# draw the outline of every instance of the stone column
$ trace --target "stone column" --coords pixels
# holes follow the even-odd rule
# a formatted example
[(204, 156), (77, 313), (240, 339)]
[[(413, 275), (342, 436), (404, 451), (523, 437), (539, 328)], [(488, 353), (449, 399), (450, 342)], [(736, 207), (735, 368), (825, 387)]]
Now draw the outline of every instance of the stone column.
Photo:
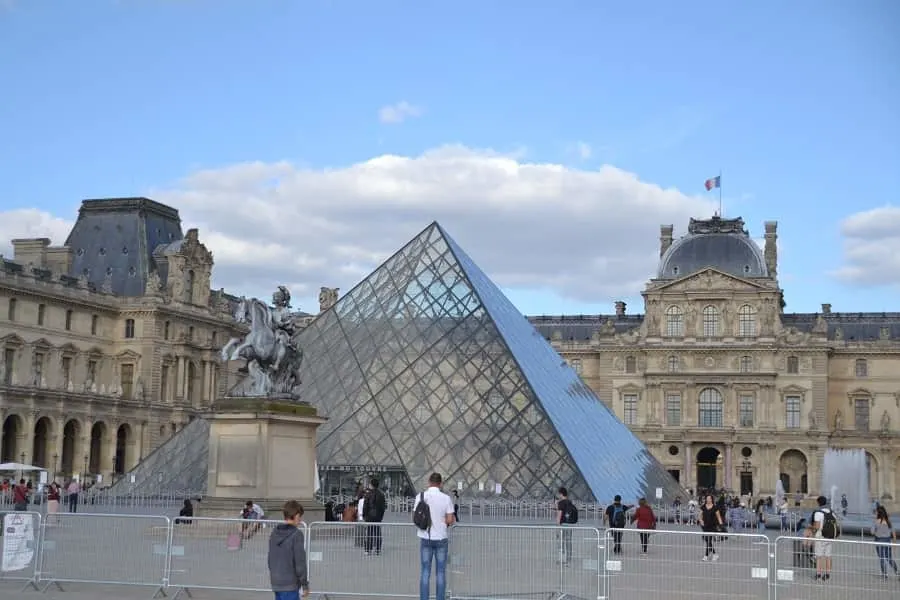
[(174, 400), (177, 402), (183, 401), (185, 394), (185, 383), (186, 379), (185, 374), (185, 357), (178, 357), (176, 361), (176, 375)]
[(725, 445), (725, 451), (724, 466), (725, 470), (723, 483), (726, 490), (731, 490), (732, 488), (733, 471), (732, 462), (732, 456), (733, 446), (730, 442)]

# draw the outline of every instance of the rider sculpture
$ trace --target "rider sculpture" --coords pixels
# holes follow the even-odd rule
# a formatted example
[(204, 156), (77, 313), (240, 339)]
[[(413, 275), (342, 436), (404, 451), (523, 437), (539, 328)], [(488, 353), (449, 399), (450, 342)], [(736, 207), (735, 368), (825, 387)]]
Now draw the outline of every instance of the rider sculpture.
[(236, 322), (249, 325), (250, 330), (243, 339), (233, 338), (222, 350), (223, 360), (246, 359), (247, 378), (229, 393), (233, 396), (296, 396), (300, 382), (299, 369), (303, 356), (302, 351), (292, 339), (296, 331), (290, 309), (290, 292), (285, 286), (279, 286), (272, 298), (272, 307), (255, 298), (242, 298), (236, 308), (234, 315)]

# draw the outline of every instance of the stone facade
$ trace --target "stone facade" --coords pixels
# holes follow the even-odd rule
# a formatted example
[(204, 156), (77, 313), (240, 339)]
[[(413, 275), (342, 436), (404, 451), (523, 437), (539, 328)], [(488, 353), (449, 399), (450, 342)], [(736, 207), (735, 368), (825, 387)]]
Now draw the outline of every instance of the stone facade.
[[(807, 499), (819, 495), (824, 452), (829, 448), (865, 448), (869, 458), (871, 496), (896, 509), (900, 495), (900, 313), (836, 313), (825, 303), (817, 314), (784, 314), (782, 292), (777, 280), (776, 224), (765, 223), (765, 250), (757, 249), (761, 263), (751, 268), (728, 259), (738, 254), (745, 261), (749, 238), (740, 220), (714, 220), (693, 222), (690, 234), (673, 243), (671, 225), (661, 227), (661, 269), (643, 290), (645, 314), (627, 315), (624, 303), (617, 303), (615, 315), (532, 317), (532, 321), (616, 415), (633, 430), (686, 489), (711, 486), (746, 493), (773, 495), (779, 477), (791, 494)], [(740, 253), (728, 244), (741, 244)], [(679, 272), (677, 264), (692, 266)], [(713, 243), (716, 251), (704, 250)]]
[(47, 239), (13, 240), (14, 257), (0, 260), (0, 461), (34, 464), (45, 468), (58, 478), (77, 474), (106, 481), (128, 471), (224, 392), (235, 377), (219, 359), (219, 349), (240, 331), (232, 316), (234, 296), (209, 290), (214, 258), (200, 241), (196, 228), (182, 235), (177, 211), (144, 198), (86, 200), (65, 246), (52, 246)]

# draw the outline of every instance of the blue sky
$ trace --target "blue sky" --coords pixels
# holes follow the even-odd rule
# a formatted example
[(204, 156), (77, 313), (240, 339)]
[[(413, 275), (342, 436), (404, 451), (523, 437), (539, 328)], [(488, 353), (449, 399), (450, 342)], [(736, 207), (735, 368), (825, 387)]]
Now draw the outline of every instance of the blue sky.
[[(3, 183), (0, 211), (31, 208), (71, 221), (81, 198), (149, 194), (185, 199), (182, 214), (214, 230), (230, 207), (191, 200), (185, 178), (200, 169), (225, 173), (236, 164), (289, 162), (296, 171), (339, 170), (388, 153), (409, 158), (449, 144), (504, 153), (523, 163), (553, 163), (578, 172), (612, 165), (647, 182), (704, 201), (703, 180), (722, 171), (726, 216), (742, 215), (757, 238), (766, 219), (779, 220), (783, 285), (790, 311), (815, 311), (823, 301), (840, 311), (897, 311), (900, 276), (893, 272), (892, 285), (873, 285), (872, 248), (863, 249), (866, 221), (856, 221), (856, 242), (842, 235), (841, 222), (856, 213), (900, 204), (900, 3), (889, 0), (728, 3), (706, 1), (618, 3), (581, 1), (403, 2), (186, 0), (8, 0), (0, 5), (0, 179)], [(489, 256), (505, 253), (503, 241), (467, 240), (468, 224), (442, 205), (451, 232), (477, 261), (485, 255), (489, 274), (510, 272), (504, 285), (517, 305), (527, 313), (609, 312), (616, 289), (598, 288), (596, 298), (568, 292), (578, 283), (542, 284)], [(401, 123), (382, 123), (378, 110), (405, 101), (418, 109)], [(864, 264), (851, 279), (832, 273), (848, 264), (847, 244), (855, 244)], [(630, 304), (638, 301), (639, 283), (652, 275), (643, 263), (628, 284)], [(243, 283), (237, 267), (229, 269), (227, 285), (254, 288), (265, 283)], [(8, 239), (16, 212), (0, 212), (0, 230)], [(640, 210), (636, 215), (657, 230), (663, 216)], [(292, 276), (308, 298), (315, 284), (298, 272)], [(900, 232), (888, 230), (883, 248), (900, 248)], [(652, 251), (658, 241), (641, 228), (642, 241)], [(426, 225), (426, 221), (396, 234), (399, 240)]]

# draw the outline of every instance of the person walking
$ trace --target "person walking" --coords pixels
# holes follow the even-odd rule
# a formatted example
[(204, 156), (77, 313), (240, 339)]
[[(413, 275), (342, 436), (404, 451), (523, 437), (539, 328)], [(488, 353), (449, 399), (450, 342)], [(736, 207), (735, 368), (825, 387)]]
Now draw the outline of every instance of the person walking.
[(366, 556), (381, 555), (383, 541), (381, 523), (387, 510), (385, 494), (379, 489), (380, 481), (376, 478), (371, 478), (370, 487), (362, 503), (364, 513), (363, 516), (366, 523), (366, 534), (364, 552)]
[(887, 567), (891, 567), (895, 575), (900, 575), (897, 564), (892, 557), (892, 548), (891, 544), (897, 544), (896, 534), (886, 510), (883, 506), (879, 506), (876, 510), (875, 519), (872, 530), (875, 541), (877, 543), (876, 550), (879, 561), (880, 570), (884, 579), (888, 578)]
[(435, 600), (446, 600), (446, 568), (449, 548), (448, 529), (455, 521), (454, 504), (450, 496), (441, 491), (443, 477), (437, 472), (430, 474), (428, 489), (418, 495), (413, 512), (413, 520), (417, 527), (417, 535), (420, 541), (420, 600), (429, 600), (432, 562), (435, 566)]
[(641, 547), (641, 552), (645, 554), (648, 552), (648, 546), (650, 534), (650, 530), (656, 529), (657, 519), (652, 509), (645, 498), (640, 498), (638, 502), (638, 506), (632, 519), (639, 531)]
[(24, 478), (23, 477), (13, 489), (13, 502), (15, 511), (27, 511), (28, 507), (30, 494)]
[(53, 525), (57, 524), (58, 518), (57, 514), (59, 511), (61, 491), (57, 483), (54, 481), (48, 485), (47, 500), (47, 521), (49, 525), (52, 520)]
[(608, 528), (612, 530), (611, 532), (613, 543), (613, 554), (622, 554), (622, 544), (623, 530), (627, 525), (627, 512), (633, 507), (629, 505), (623, 505), (621, 496), (617, 494), (614, 497), (613, 503), (608, 506), (605, 511), (604, 519)]
[(699, 523), (704, 534), (703, 538), (705, 545), (705, 552), (702, 561), (716, 561), (720, 558), (713, 545), (715, 534), (720, 533), (724, 525), (718, 506), (715, 503), (712, 495), (706, 495), (704, 503), (700, 508), (699, 517)]
[(283, 507), (284, 523), (277, 525), (270, 536), (267, 561), (270, 577), (270, 584), (276, 600), (299, 600), (301, 596), (306, 599), (310, 591), (308, 577), (304, 535), (299, 527), (304, 511), (303, 507), (296, 501), (287, 501)]
[(571, 563), (573, 551), (572, 530), (567, 527), (578, 523), (578, 513), (577, 508), (569, 498), (567, 488), (559, 486), (557, 498), (557, 524), (560, 528), (560, 538), (561, 544), (560, 563), (567, 566)]

